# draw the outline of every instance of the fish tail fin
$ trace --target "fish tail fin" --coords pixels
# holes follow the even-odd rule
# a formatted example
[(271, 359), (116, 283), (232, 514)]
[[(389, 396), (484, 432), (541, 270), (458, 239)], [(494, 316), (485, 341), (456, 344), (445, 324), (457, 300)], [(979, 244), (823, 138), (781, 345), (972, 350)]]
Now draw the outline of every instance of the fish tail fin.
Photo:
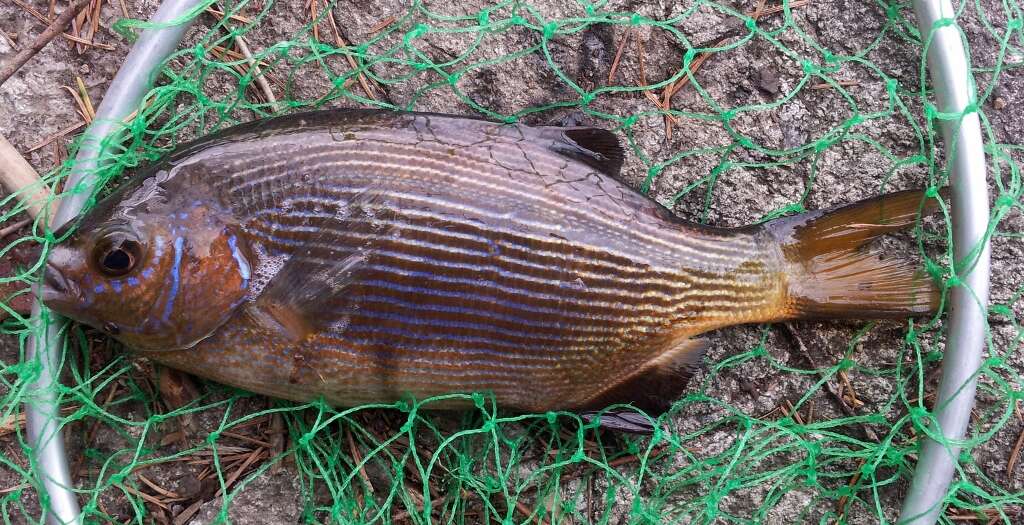
[(764, 225), (780, 244), (790, 278), (783, 317), (788, 319), (861, 318), (903, 318), (932, 313), (939, 307), (940, 292), (925, 271), (918, 266), (897, 257), (884, 257), (880, 251), (865, 248), (866, 244), (881, 235), (913, 227), (919, 214), (927, 215), (939, 207), (935, 198), (926, 198), (924, 191), (913, 190), (888, 194), (840, 207), (774, 220)]

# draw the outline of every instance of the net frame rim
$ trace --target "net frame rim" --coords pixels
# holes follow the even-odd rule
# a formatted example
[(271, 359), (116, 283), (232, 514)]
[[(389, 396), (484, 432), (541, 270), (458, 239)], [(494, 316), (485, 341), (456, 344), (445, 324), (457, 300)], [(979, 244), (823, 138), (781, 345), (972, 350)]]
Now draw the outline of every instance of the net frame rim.
[[(977, 260), (952, 293), (947, 347), (939, 390), (936, 418), (946, 440), (962, 440), (973, 408), (976, 378), (985, 344), (985, 307), (988, 303), (989, 279), (989, 243), (986, 234), (989, 211), (984, 149), (978, 112), (967, 112), (977, 95), (964, 48), (967, 39), (956, 23), (956, 13), (949, 0), (914, 0), (921, 35), (930, 35), (924, 52), (928, 53), (929, 70), (941, 112), (963, 114), (959, 121), (942, 120), (947, 158), (955, 159), (950, 171), (953, 193), (951, 211), (956, 259), (960, 259), (981, 244)], [(101, 141), (115, 130), (115, 124), (135, 110), (151, 82), (154, 70), (173, 52), (196, 17), (165, 27), (166, 22), (181, 20), (203, 0), (164, 0), (149, 21), (156, 26), (144, 30), (129, 52), (103, 98), (93, 123), (87, 129), (66, 185), (85, 190), (61, 199), (51, 224), (58, 227), (79, 214), (97, 181), (89, 176), (96, 170)], [(43, 321), (44, 337), (31, 336), (26, 359), (40, 359), (40, 377), (33, 385), (34, 394), (26, 404), (26, 427), (34, 458), (41, 471), (37, 475), (45, 491), (49, 505), (46, 521), (53, 524), (81, 523), (81, 514), (71, 480), (61, 427), (56, 392), (60, 362), (60, 319), (51, 315)], [(936, 522), (955, 469), (959, 448), (948, 447), (929, 438), (923, 446), (898, 523), (929, 525)], [(41, 306), (36, 298), (32, 308), (32, 319), (41, 319)]]

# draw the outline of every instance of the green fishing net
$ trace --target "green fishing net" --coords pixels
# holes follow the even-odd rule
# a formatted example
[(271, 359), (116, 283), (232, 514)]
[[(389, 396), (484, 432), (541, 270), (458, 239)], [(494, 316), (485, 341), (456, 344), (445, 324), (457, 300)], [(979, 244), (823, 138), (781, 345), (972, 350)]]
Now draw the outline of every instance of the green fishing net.
[[(66, 325), (60, 407), (76, 488), (87, 522), (186, 523), (193, 519), (246, 521), (244, 505), (282, 493), (261, 491), (284, 472), (303, 523), (894, 523), (930, 424), (946, 326), (939, 317), (895, 323), (848, 322), (739, 327), (711, 335), (715, 344), (701, 371), (652, 436), (609, 434), (569, 413), (511, 414), (497, 409), (486, 395), (471, 395), (477, 409), (454, 414), (430, 411), (435, 399), (345, 409), (272, 400), (215, 384), (203, 384), (179, 405), (160, 392), (157, 370), (144, 360), (133, 359), (96, 331)], [(129, 170), (196, 136), (253, 118), (319, 107), (367, 107), (455, 112), (539, 124), (569, 120), (613, 129), (629, 146), (629, 182), (690, 220), (733, 226), (911, 187), (939, 188), (949, 183), (938, 123), (962, 117), (937, 111), (922, 57), (925, 44), (908, 3), (756, 3), (532, 2), (293, 3), (254, 0), (209, 4), (190, 15), (199, 19), (118, 137), (108, 139), (104, 167), (95, 173), (107, 192)], [(995, 268), (984, 365), (979, 372), (979, 401), (945, 502), (941, 522), (1022, 523), (1023, 480), (1014, 449), (1024, 422), (1019, 410), (1024, 285), (1020, 173), (1024, 147), (1009, 113), (1022, 84), (1024, 11), (1015, 2), (960, 2), (956, 17), (969, 43), (979, 93), (970, 110), (981, 114), (993, 204), (989, 225)], [(48, 502), (33, 499), (41, 489), (21, 420), (39, 365), (24, 359), (25, 342), (39, 325), (13, 310), (7, 298), (3, 333), (21, 343), (22, 359), (0, 363), (0, 418), (9, 447), (0, 457), (0, 468), (19, 481), (0, 489), (0, 513), (6, 523), (41, 522)], [(889, 249), (914, 253), (946, 292), (960, 284), (953, 269), (948, 206)], [(32, 234), (7, 242), (0, 256), (24, 243), (53, 244), (53, 235), (36, 223)], [(45, 179), (60, 192), (86, 191), (61, 185), (73, 164), (70, 160)], [(13, 277), (27, 290), (41, 266), (26, 265)], [(148, 24), (128, 20), (114, 26), (129, 39)], [(0, 225), (25, 217), (10, 196)]]

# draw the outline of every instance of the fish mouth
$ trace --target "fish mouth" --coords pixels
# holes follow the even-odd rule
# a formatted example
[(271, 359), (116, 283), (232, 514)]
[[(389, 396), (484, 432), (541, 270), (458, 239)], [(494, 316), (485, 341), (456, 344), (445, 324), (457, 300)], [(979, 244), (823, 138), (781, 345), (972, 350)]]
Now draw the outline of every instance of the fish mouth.
[(67, 306), (78, 302), (81, 298), (79, 289), (65, 277), (61, 271), (49, 263), (47, 263), (44, 270), (40, 294), (41, 301), (48, 306), (58, 310), (65, 310)]

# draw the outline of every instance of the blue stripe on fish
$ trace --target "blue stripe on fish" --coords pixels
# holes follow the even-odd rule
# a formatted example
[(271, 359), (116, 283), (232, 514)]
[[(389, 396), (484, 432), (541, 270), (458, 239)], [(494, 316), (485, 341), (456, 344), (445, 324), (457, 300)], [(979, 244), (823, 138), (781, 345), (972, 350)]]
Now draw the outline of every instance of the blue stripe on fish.
[(175, 299), (179, 289), (180, 283), (180, 266), (182, 255), (182, 250), (184, 241), (183, 237), (176, 237), (174, 243), (174, 259), (173, 266), (171, 270), (171, 287), (168, 299), (163, 312), (163, 321), (167, 322), (173, 309)]
[[(481, 335), (465, 335), (454, 332), (444, 335), (444, 341), (463, 343), (487, 344), (492, 346), (505, 347), (513, 351), (524, 349), (546, 352), (568, 348), (575, 348), (581, 343), (568, 339), (546, 343), (528, 343), (517, 341), (513, 342), (506, 338), (488, 337)], [(343, 332), (332, 334), (337, 337), (348, 337), (354, 334), (361, 334), (365, 337), (373, 337), (375, 342), (382, 343), (389, 340), (393, 337), (399, 337), (427, 341), (438, 341), (438, 335), (426, 333), (422, 330), (412, 330), (399, 327), (372, 324), (359, 326), (353, 325), (347, 326)]]
[[(595, 283), (582, 288), (573, 285), (565, 279), (553, 278), (549, 275), (541, 276), (517, 270), (512, 270), (490, 263), (454, 262), (447, 260), (442, 253), (438, 258), (425, 255), (411, 255), (398, 250), (376, 249), (375, 254), (382, 257), (408, 263), (433, 266), (442, 270), (442, 272), (408, 270), (404, 268), (386, 265), (371, 265), (367, 267), (413, 278), (425, 278), (453, 284), (463, 284), (496, 288), (502, 292), (547, 301), (556, 301), (565, 300), (570, 296), (589, 299), (606, 297), (611, 300), (616, 300), (629, 293), (615, 286)], [(657, 292), (653, 291), (644, 295), (644, 300), (653, 305), (674, 305), (680, 302), (682, 289), (687, 286), (684, 282), (674, 283), (679, 290), (675, 293)], [(520, 286), (503, 286), (495, 281), (509, 282), (513, 280), (560, 288), (559, 294), (549, 294), (524, 288)], [(300, 248), (306, 245), (306, 241), (267, 233), (268, 239), (275, 243), (286, 246)], [(486, 276), (490, 279), (494, 276), (499, 278), (482, 284), (478, 279), (455, 277), (450, 276), (467, 274), (456, 270), (469, 270)], [(315, 257), (308, 260), (328, 264), (333, 260), (320, 257)]]
[[(504, 349), (490, 347), (492, 339), (451, 334), (439, 342), (437, 336), (415, 337), (415, 333), (389, 327), (362, 327), (358, 330), (351, 330), (346, 332), (346, 342), (368, 346), (385, 345), (389, 347), (412, 351), (430, 353), (444, 347), (443, 341), (447, 340), (463, 342), (474, 342), (484, 346), (474, 347), (451, 347), (447, 352), (464, 353), (472, 355), (496, 355), (505, 359), (525, 361), (542, 361), (559, 362), (564, 361), (565, 357), (550, 351), (559, 349), (552, 345), (534, 344), (506, 344)], [(419, 342), (400, 342), (393, 339), (380, 337), (383, 334), (392, 334), (411, 339), (415, 339)], [(518, 352), (524, 349), (539, 350), (540, 354), (522, 354)], [(416, 358), (431, 362), (430, 355)], [(352, 337), (357, 333), (369, 334), (362, 337)]]
[(526, 338), (537, 337), (536, 328), (529, 326), (525, 326), (520, 330), (507, 328), (484, 323), (438, 319), (425, 319), (421, 317), (382, 311), (375, 311), (364, 306), (358, 310), (358, 316), (372, 319), (392, 321), (397, 321), (407, 325), (415, 325), (428, 326), (436, 328), (477, 330), (487, 332), (497, 333), (510, 336)]
[(154, 240), (154, 251), (156, 258), (162, 257), (164, 250), (165, 241), (162, 235), (157, 235)]
[[(498, 365), (507, 370), (489, 368), (485, 370), (475, 369), (471, 367), (462, 367), (448, 368), (459, 358), (448, 355), (424, 355), (413, 362), (406, 360), (399, 349), (380, 346), (373, 349), (375, 359), (371, 367), (389, 370), (407, 371), (411, 373), (428, 375), (437, 374), (443, 377), (458, 376), (514, 377), (516, 373), (511, 369), (527, 369), (543, 367), (539, 364), (533, 365), (517, 363), (499, 363), (485, 359), (475, 359), (476, 364)], [(318, 344), (320, 349), (346, 354), (359, 355), (366, 349), (354, 351), (347, 340), (342, 346), (325, 341)], [(360, 365), (352, 368), (368, 368)], [(261, 357), (265, 357), (270, 354), (262, 353)], [(446, 367), (438, 370), (437, 365)], [(454, 354), (461, 350), (453, 350)]]
[[(528, 325), (534, 328), (541, 327), (560, 328), (564, 323), (560, 321), (543, 321), (525, 316), (519, 316), (500, 312), (493, 308), (494, 305), (500, 306), (519, 307), (519, 304), (492, 299), (491, 309), (486, 310), (470, 307), (439, 304), (422, 303), (417, 301), (409, 301), (386, 295), (364, 295), (360, 298), (369, 302), (375, 302), (398, 306), (406, 310), (425, 311), (454, 314), (462, 314), (466, 316), (487, 318), (491, 320)], [(559, 317), (570, 317), (590, 319), (594, 317), (583, 313), (552, 310), (549, 314), (553, 320)]]
[[(498, 303), (502, 306), (524, 312), (547, 314), (558, 316), (606, 321), (613, 322), (621, 319), (621, 315), (583, 312), (574, 309), (566, 308), (560, 309), (511, 300), (508, 294), (497, 294), (493, 295), (455, 290), (447, 290), (434, 286), (414, 286), (381, 279), (367, 279), (360, 282), (364, 285), (378, 287), (401, 293), (413, 293), (435, 297), (461, 300), (467, 302), (479, 302), (489, 304)], [(493, 315), (494, 309), (483, 311), (477, 310), (476, 312), (487, 315)], [(535, 318), (528, 321), (534, 322)]]
[(228, 243), (233, 257), (236, 261), (238, 265), (238, 271), (242, 279), (241, 287), (246, 288), (251, 277), (251, 269), (248, 263), (237, 248), (237, 239), (235, 235), (231, 235), (228, 240)]
[[(386, 347), (382, 346), (374, 349), (375, 355), (394, 356), (396, 350), (400, 352), (417, 352), (416, 359), (426, 363), (444, 363), (452, 360), (452, 354), (470, 359), (472, 355), (474, 361), (490, 363), (496, 365), (528, 369), (543, 366), (541, 362), (555, 363), (564, 361), (564, 357), (557, 355), (537, 355), (531, 354), (525, 355), (519, 354), (514, 350), (501, 350), (486, 346), (478, 347), (464, 347), (452, 348), (448, 350), (440, 349), (435, 342), (430, 341), (420, 344), (389, 341)], [(375, 345), (381, 342), (373, 339), (351, 338), (346, 342), (363, 345)], [(505, 361), (493, 361), (490, 357), (498, 357)], [(528, 361), (524, 363), (518, 361)]]

